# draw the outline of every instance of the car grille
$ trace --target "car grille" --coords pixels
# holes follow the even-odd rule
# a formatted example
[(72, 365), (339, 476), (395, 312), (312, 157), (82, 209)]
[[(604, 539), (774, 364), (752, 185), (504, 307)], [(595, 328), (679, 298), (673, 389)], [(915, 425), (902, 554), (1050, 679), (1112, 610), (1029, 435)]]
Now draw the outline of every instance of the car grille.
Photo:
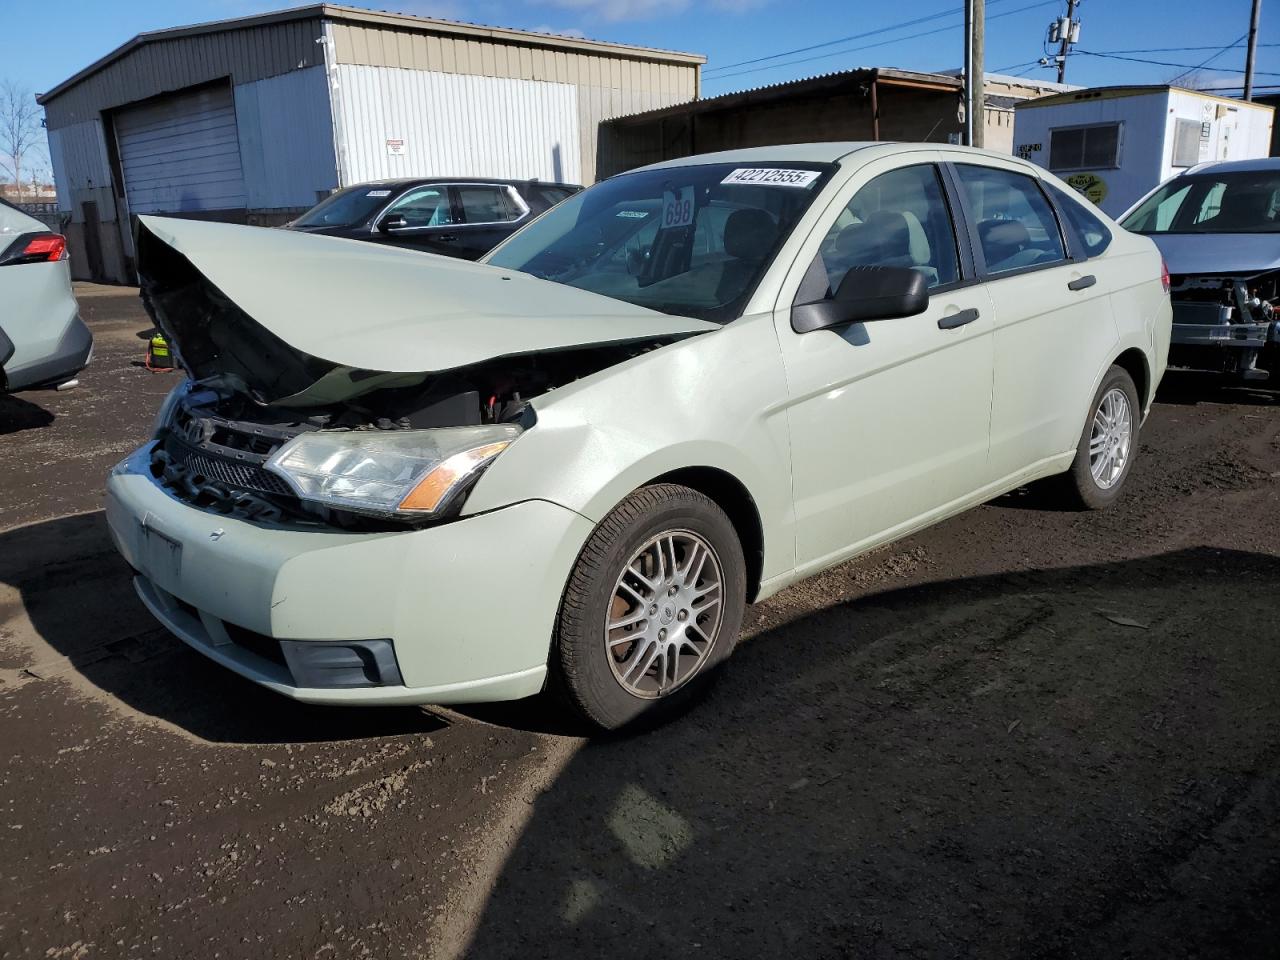
[(192, 448), (170, 435), (163, 446), (170, 462), (183, 468), (194, 483), (200, 485), (210, 481), (238, 489), (280, 496), (291, 496), (291, 490), (283, 480), (274, 474), (255, 464), (235, 462), (209, 456)]

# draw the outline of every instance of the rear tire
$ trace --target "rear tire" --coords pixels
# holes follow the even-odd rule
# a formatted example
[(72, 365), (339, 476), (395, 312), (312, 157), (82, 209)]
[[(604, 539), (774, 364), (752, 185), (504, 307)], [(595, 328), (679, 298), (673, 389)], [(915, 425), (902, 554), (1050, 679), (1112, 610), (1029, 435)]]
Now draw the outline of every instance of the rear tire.
[(632, 493), (600, 523), (585, 545), (570, 576), (558, 615), (549, 664), (551, 688), (581, 717), (600, 730), (618, 730), (640, 719), (658, 723), (687, 709), (707, 688), (738, 640), (745, 602), (746, 578), (742, 548), (731, 521), (713, 501), (688, 487), (657, 483)]
[(1107, 508), (1121, 496), (1138, 451), (1140, 403), (1131, 375), (1121, 367), (1112, 365), (1096, 393), (1080, 438), (1071, 468), (1050, 483), (1049, 491), (1054, 500), (1063, 507), (1080, 510), (1098, 510)]

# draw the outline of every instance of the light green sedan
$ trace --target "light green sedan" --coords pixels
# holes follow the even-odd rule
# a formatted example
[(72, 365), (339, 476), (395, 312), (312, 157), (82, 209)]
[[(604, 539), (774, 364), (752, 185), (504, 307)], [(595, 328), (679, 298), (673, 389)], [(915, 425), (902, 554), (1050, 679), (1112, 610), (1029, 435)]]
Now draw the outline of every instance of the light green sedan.
[(338, 239), (215, 223), (143, 218), (138, 247), (144, 299), (190, 377), (163, 403), (152, 440), (116, 467), (108, 482), (107, 519), (144, 602), (172, 632), (217, 662), (288, 697), (328, 704), (458, 703), (523, 698), (549, 688), (600, 729), (686, 707), (734, 650), (746, 603), (1032, 481), (1044, 481), (1065, 506), (1103, 508), (1120, 496), (1137, 457), (1139, 428), (1165, 368), (1172, 318), (1161, 258), (1151, 240), (1126, 233), (1047, 172), (1010, 157), (936, 144), (847, 144), (784, 146), (690, 157), (615, 176), (556, 206), (476, 264)]

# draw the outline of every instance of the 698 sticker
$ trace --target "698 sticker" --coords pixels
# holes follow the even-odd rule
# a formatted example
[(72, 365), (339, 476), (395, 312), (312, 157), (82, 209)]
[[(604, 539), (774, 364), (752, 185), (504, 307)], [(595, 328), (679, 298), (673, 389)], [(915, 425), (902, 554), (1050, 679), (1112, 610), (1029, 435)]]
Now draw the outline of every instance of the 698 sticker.
[(722, 180), (722, 184), (748, 184), (773, 185), (806, 188), (819, 178), (819, 171), (793, 169), (771, 168), (739, 168), (734, 170)]
[(673, 190), (664, 190), (664, 197), (662, 219), (660, 225), (661, 229), (674, 228), (688, 226), (694, 222), (695, 204), (695, 194), (693, 186), (688, 186)]

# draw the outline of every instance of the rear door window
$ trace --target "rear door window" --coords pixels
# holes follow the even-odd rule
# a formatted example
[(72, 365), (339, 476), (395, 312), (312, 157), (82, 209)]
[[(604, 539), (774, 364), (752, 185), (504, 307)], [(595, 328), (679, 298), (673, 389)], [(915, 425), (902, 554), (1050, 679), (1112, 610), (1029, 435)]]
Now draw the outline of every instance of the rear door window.
[(480, 224), (508, 222), (519, 218), (523, 213), (511, 199), (508, 190), (504, 187), (485, 185), (460, 185), (456, 188), (463, 220), (466, 224)]
[(1035, 178), (1011, 171), (958, 163), (955, 169), (965, 194), (971, 216), (976, 225), (980, 247), (988, 274), (1001, 274), (1030, 267), (1065, 262), (1066, 252), (1060, 229), (1052, 207)]

